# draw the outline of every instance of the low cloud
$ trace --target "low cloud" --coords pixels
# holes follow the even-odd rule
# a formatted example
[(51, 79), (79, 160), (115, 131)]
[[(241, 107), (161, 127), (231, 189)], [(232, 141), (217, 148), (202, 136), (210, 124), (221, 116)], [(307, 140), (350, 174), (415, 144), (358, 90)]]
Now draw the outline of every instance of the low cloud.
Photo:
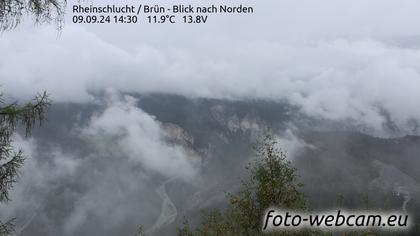
[(283, 133), (276, 135), (276, 145), (280, 150), (286, 154), (286, 156), (289, 160), (293, 160), (295, 156), (301, 154), (303, 150), (304, 152), (304, 148), (314, 148), (312, 145), (308, 144), (303, 140), (296, 135), (292, 129), (288, 129), (283, 132)]
[(82, 136), (97, 143), (101, 144), (106, 139), (114, 144), (105, 148), (110, 152), (119, 152), (128, 157), (130, 162), (139, 163), (145, 168), (149, 170), (155, 171), (164, 176), (169, 177), (190, 177), (194, 175), (194, 169), (191, 158), (187, 155), (186, 151), (182, 146), (176, 145), (168, 145), (164, 140), (165, 134), (159, 122), (152, 116), (144, 112), (136, 106), (137, 99), (129, 96), (124, 96), (120, 98), (118, 94), (112, 91), (108, 91), (111, 95), (108, 101), (107, 107), (103, 112), (92, 117), (87, 127), (82, 128)]
[[(228, 38), (222, 42), (215, 40), (210, 47), (204, 47), (199, 41), (189, 47), (167, 47), (139, 42), (129, 50), (110, 43), (91, 32), (81, 27), (69, 25), (58, 40), (50, 28), (42, 28), (22, 38), (21, 34), (12, 32), (9, 36), (0, 38), (0, 50), (4, 56), (0, 58), (0, 73), (2, 88), (8, 95), (22, 99), (28, 99), (37, 91), (47, 90), (55, 101), (91, 102), (94, 98), (93, 94), (111, 87), (121, 92), (150, 93), (169, 93), (195, 97), (235, 99), (259, 99), (279, 101), (285, 99), (298, 106), (307, 114), (325, 119), (354, 122), (358, 125), (366, 126), (378, 135), (386, 135), (387, 131), (384, 127), (391, 122), (400, 134), (417, 134), (420, 114), (416, 101), (420, 100), (418, 89), (420, 85), (420, 49), (400, 46), (371, 38), (355, 38), (316, 39), (312, 41), (292, 43), (281, 41), (274, 42), (250, 40), (238, 42), (234, 39)], [(32, 41), (31, 45), (23, 45), (26, 40)]]
[(21, 171), (20, 180), (11, 193), (11, 202), (0, 205), (0, 219), (16, 218), (16, 231), (24, 234), (39, 235), (128, 235), (136, 233), (136, 228), (141, 224), (147, 227), (153, 224), (161, 210), (161, 199), (155, 190), (167, 179), (175, 179), (189, 181), (195, 176), (196, 170), (192, 159), (186, 153), (184, 147), (164, 142), (165, 132), (154, 118), (136, 107), (136, 100), (128, 96), (121, 97), (118, 93), (108, 92), (105, 108), (92, 116), (86, 124), (75, 124), (75, 128), (69, 132), (70, 136), (80, 142), (77, 150), (70, 151), (64, 147), (67, 143), (48, 142), (34, 138), (26, 139), (16, 135), (14, 146), (22, 149), (28, 157)]

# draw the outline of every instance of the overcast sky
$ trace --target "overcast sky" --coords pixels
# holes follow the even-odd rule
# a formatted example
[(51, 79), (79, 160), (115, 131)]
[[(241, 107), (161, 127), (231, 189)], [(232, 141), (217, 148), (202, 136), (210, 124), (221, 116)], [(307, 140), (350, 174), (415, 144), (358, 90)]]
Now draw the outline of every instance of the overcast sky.
[[(134, 25), (76, 25), (71, 22), (71, 6), (77, 1), (69, 1), (65, 27), (59, 34), (53, 26), (34, 26), (29, 20), (12, 31), (3, 33), (0, 37), (0, 80), (2, 91), (16, 98), (30, 98), (37, 91), (47, 90), (55, 101), (89, 102), (92, 98), (90, 93), (108, 88), (113, 88), (122, 92), (157, 92), (174, 93), (190, 96), (244, 99), (254, 98), (269, 99), (286, 99), (300, 106), (307, 113), (332, 119), (354, 119), (378, 128), (384, 121), (380, 114), (382, 108), (391, 113), (391, 119), (401, 126), (406, 126), (411, 120), (420, 118), (420, 110), (416, 101), (420, 101), (420, 42), (420, 2), (416, 0), (319, 0), (292, 0), (236, 1), (212, 1), (213, 4), (225, 3), (232, 5), (242, 4), (254, 7), (254, 15), (210, 15), (207, 23), (203, 25), (160, 25), (141, 23)], [(148, 1), (152, 4), (168, 5), (166, 1)], [(194, 1), (195, 5), (209, 5), (208, 1)], [(107, 1), (91, 1), (96, 5)], [(123, 1), (137, 5), (138, 1)], [(175, 3), (191, 3), (181, 0)]]

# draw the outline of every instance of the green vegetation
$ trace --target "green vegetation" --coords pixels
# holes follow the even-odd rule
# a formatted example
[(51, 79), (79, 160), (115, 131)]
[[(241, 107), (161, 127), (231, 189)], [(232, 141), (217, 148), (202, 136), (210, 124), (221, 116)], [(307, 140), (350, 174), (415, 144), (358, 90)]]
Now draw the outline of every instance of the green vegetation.
[(64, 12), (67, 0), (0, 0), (0, 31), (2, 31), (16, 27), (21, 21), (24, 16), (32, 16), (36, 23), (44, 23), (55, 22), (60, 29), (64, 18)]
[[(46, 110), (50, 104), (47, 94), (45, 93), (37, 95), (33, 102), (30, 102), (25, 105), (19, 105), (18, 103), (4, 104), (3, 95), (0, 94), (0, 203), (10, 201), (9, 192), (17, 181), (19, 168), (23, 165), (25, 158), (22, 150), (15, 150), (12, 145), (13, 140), (12, 139), (17, 127), (21, 125), (25, 130), (26, 136), (30, 135), (33, 127), (38, 123), (41, 124), (45, 119)], [(13, 218), (5, 222), (0, 221), (0, 236), (9, 235), (13, 232)]]
[[(192, 229), (187, 219), (184, 219), (184, 224), (176, 229), (179, 236), (214, 236), (247, 235), (283, 235), (310, 236), (321, 235), (330, 236), (334, 234), (327, 232), (306, 230), (292, 231), (281, 231), (266, 233), (262, 233), (262, 220), (268, 208), (273, 207), (295, 211), (308, 211), (309, 209), (304, 196), (300, 189), (303, 185), (298, 182), (298, 177), (295, 169), (287, 159), (285, 153), (276, 147), (276, 141), (271, 135), (267, 135), (256, 147), (256, 160), (246, 167), (250, 172), (250, 179), (242, 183), (242, 188), (237, 194), (229, 193), (227, 195), (229, 203), (226, 210), (222, 211), (217, 209), (206, 211), (202, 213), (201, 223), (197, 228)], [(380, 235), (368, 229), (367, 232), (343, 232), (338, 235), (353, 236), (360, 235), (367, 236)]]
[[(251, 174), (250, 178), (247, 182), (243, 182), (241, 190), (237, 194), (229, 193), (227, 196), (229, 201), (229, 205), (225, 211), (215, 210), (208, 212), (204, 212), (201, 224), (197, 229), (191, 229), (186, 219), (184, 225), (176, 230), (179, 235), (185, 236), (202, 235), (262, 235), (262, 229), (261, 220), (267, 208), (274, 206), (294, 210), (307, 210), (304, 195), (299, 190), (302, 185), (298, 181), (296, 170), (287, 159), (284, 152), (276, 148), (276, 140), (270, 135), (268, 135), (255, 147), (257, 159), (247, 167)], [(303, 231), (299, 232), (286, 232), (278, 233), (275, 235), (316, 235), (316, 232)]]

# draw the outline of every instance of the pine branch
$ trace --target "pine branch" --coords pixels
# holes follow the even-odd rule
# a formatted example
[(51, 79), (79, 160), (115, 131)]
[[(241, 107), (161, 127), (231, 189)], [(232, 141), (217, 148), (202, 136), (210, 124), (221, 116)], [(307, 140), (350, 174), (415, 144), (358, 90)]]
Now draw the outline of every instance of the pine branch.
[(5, 103), (1, 99), (2, 95), (0, 94), (0, 171), (0, 202), (9, 201), (9, 191), (17, 180), (18, 176), (18, 169), (22, 166), (25, 159), (21, 150), (14, 152), (13, 150), (11, 137), (15, 131), (18, 124), (22, 124), (25, 129), (25, 133), (27, 136), (31, 134), (32, 129), (38, 121), (40, 126), (45, 119), (46, 109), (50, 106), (50, 101), (46, 92), (43, 93), (37, 95), (33, 101), (21, 106), (16, 102), (1, 107)]
[(34, 17), (35, 23), (46, 23), (55, 22), (60, 30), (64, 19), (64, 12), (67, 1), (65, 0), (57, 1), (59, 0), (0, 0), (0, 31), (4, 30), (13, 29), (20, 23), (22, 18), (27, 15), (30, 15)]
[(12, 235), (13, 232), (14, 234), (14, 220), (16, 219), (12, 219), (4, 223), (1, 220), (0, 223), (0, 236), (7, 236)]
[(10, 104), (4, 107), (0, 108), (0, 124), (3, 129), (7, 129), (4, 132), (8, 131), (8, 135), (3, 137), (10, 137), (10, 135), (15, 129), (18, 122), (22, 123), (24, 125), (27, 136), (31, 134), (32, 129), (35, 125), (37, 121), (41, 124), (46, 118), (45, 116), (47, 108), (50, 106), (51, 102), (46, 92), (41, 93), (43, 94), (38, 94), (33, 101), (23, 106), (19, 106), (16, 102)]
[(16, 183), (19, 175), (18, 171), (23, 164), (25, 159), (21, 150), (18, 151), (18, 152), (14, 154), (12, 158), (7, 162), (4, 164), (0, 165), (0, 202), (10, 201), (9, 194), (9, 190), (12, 189), (14, 183)]

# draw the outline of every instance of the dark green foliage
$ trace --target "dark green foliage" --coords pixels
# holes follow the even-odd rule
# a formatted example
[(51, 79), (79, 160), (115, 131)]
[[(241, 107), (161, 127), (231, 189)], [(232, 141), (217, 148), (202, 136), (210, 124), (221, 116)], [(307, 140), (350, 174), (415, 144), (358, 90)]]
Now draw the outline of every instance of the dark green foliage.
[[(327, 232), (309, 230), (289, 231), (278, 231), (266, 233), (262, 233), (262, 220), (267, 209), (271, 207), (299, 211), (305, 211), (309, 210), (305, 201), (305, 197), (299, 190), (302, 185), (298, 181), (296, 170), (287, 159), (284, 152), (276, 148), (276, 143), (272, 135), (268, 135), (255, 147), (257, 159), (246, 168), (250, 171), (250, 179), (242, 184), (241, 190), (236, 194), (228, 193), (229, 204), (226, 210), (222, 211), (216, 209), (202, 213), (201, 224), (197, 229), (192, 229), (187, 219), (184, 219), (183, 226), (176, 229), (179, 236), (220, 236), (243, 235), (282, 235), (286, 236), (290, 235), (303, 236), (321, 235), (328, 236), (335, 235), (358, 236), (369, 236), (380, 235), (379, 233), (369, 230), (358, 232), (342, 232), (335, 234)], [(340, 207), (344, 196), (339, 196), (337, 203)], [(368, 204), (367, 194), (364, 199), (366, 204)]]
[(42, 23), (55, 22), (60, 28), (64, 18), (64, 11), (66, 3), (66, 0), (0, 0), (0, 31), (8, 29), (13, 28), (19, 24), (22, 18), (27, 15), (34, 17), (35, 23)]
[[(189, 227), (187, 219), (182, 227), (177, 229), (178, 235), (192, 236), (195, 235), (262, 235), (262, 228), (261, 224), (263, 216), (268, 207), (275, 207), (294, 210), (305, 210), (306, 206), (304, 196), (299, 190), (301, 186), (297, 179), (296, 170), (286, 158), (285, 153), (275, 147), (276, 143), (274, 139), (271, 135), (267, 135), (262, 142), (257, 145), (256, 150), (257, 159), (246, 168), (250, 170), (251, 177), (247, 182), (243, 182), (242, 187), (238, 194), (228, 193), (229, 207), (223, 212), (216, 210), (203, 213), (202, 223), (197, 229), (193, 230)], [(303, 231), (301, 232), (277, 232), (276, 235), (316, 235), (316, 233)]]
[(138, 228), (136, 233), (135, 236), (145, 236), (144, 232), (144, 228), (143, 225), (140, 225)]
[(8, 158), (6, 159), (10, 159), (4, 163), (0, 165), (0, 202), (8, 201), (10, 200), (8, 194), (9, 190), (13, 187), (13, 185), (16, 181), (17, 175), (19, 168), (23, 165), (24, 159), (24, 157), (21, 150), (17, 152), (11, 153), (11, 149), (7, 148), (7, 154), (5, 154), (6, 158), (2, 157), (2, 160)]
[[(45, 119), (46, 108), (51, 104), (45, 91), (43, 94), (39, 94), (34, 100), (34, 101), (22, 106), (16, 103), (17, 102), (6, 105), (2, 99), (2, 95), (0, 95), (0, 203), (2, 202), (9, 201), (9, 191), (17, 180), (19, 168), (23, 165), (25, 158), (21, 150), (14, 150), (12, 146), (12, 137), (18, 125), (22, 125), (25, 130), (26, 136), (30, 135), (33, 127), (34, 127), (38, 121), (40, 125)], [(0, 235), (8, 235), (13, 227), (11, 220), (5, 223), (0, 222)]]
[(13, 223), (13, 219), (7, 222), (3, 223), (4, 222), (0, 221), (0, 236), (4, 236), (11, 235), (13, 232), (14, 225)]

